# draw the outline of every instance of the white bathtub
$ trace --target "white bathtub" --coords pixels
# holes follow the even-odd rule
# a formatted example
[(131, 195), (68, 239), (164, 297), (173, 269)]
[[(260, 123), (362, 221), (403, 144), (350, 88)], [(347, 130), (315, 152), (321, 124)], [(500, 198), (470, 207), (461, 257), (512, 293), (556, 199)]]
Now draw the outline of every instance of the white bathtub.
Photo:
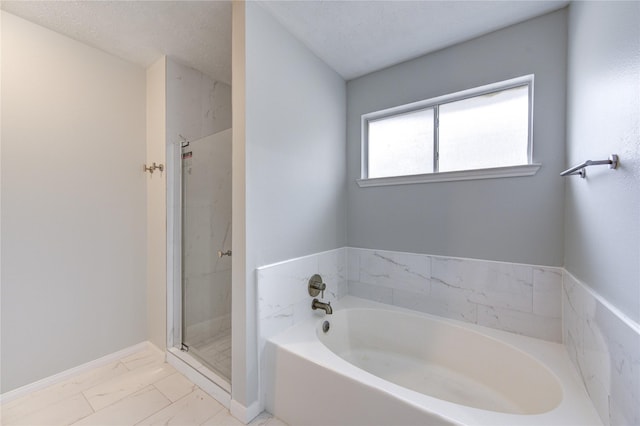
[[(269, 340), (265, 346), (263, 395), (266, 409), (291, 425), (473, 425), (602, 425), (562, 345), (441, 318), (347, 296), (334, 306), (334, 314), (298, 324)], [(330, 321), (330, 330), (324, 334), (322, 327), (324, 321)]]

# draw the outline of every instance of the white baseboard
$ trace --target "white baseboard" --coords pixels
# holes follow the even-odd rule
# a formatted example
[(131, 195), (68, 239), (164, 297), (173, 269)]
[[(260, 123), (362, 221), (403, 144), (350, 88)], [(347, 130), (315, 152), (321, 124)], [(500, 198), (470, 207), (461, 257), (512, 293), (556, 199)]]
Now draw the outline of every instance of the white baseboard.
[(262, 407), (259, 401), (256, 401), (248, 407), (246, 407), (240, 403), (233, 399), (232, 398), (229, 408), (231, 415), (241, 421), (245, 424), (249, 423), (263, 411)]
[(53, 385), (90, 370), (99, 367), (109, 364), (134, 353), (144, 350), (150, 347), (156, 348), (150, 341), (145, 341), (86, 363), (61, 372), (7, 392), (0, 394), (0, 403), (6, 403), (10, 401)]

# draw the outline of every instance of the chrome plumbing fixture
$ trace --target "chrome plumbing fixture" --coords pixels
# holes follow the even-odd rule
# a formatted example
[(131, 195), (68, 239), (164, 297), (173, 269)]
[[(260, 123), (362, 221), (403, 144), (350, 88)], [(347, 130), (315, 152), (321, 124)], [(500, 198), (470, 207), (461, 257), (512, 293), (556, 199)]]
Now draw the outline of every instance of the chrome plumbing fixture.
[(308, 292), (311, 297), (317, 297), (321, 292), (321, 298), (323, 298), (324, 292), (326, 288), (326, 284), (322, 282), (322, 278), (319, 274), (315, 274), (309, 279), (308, 286)]
[(322, 325), (322, 329), (324, 333), (326, 333), (328, 332), (330, 328), (330, 324), (329, 321), (324, 321)]
[(332, 314), (332, 308), (330, 304), (330, 302), (325, 303), (318, 300), (318, 299), (314, 298), (311, 306), (313, 310), (320, 309), (324, 310), (326, 314)]
[(147, 171), (151, 173), (149, 174), (153, 174), (154, 170), (158, 169), (161, 172), (165, 171), (164, 170), (164, 166), (161, 164), (157, 165), (154, 161), (151, 166), (144, 165), (143, 171), (147, 172)]

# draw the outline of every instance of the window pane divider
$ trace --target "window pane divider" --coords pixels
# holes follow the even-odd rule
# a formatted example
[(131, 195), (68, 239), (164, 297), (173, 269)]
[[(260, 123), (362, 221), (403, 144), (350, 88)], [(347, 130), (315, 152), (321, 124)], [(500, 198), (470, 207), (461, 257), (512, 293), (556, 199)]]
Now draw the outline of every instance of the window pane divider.
[(433, 106), (434, 112), (434, 142), (433, 159), (433, 173), (439, 173), (439, 105), (437, 104)]

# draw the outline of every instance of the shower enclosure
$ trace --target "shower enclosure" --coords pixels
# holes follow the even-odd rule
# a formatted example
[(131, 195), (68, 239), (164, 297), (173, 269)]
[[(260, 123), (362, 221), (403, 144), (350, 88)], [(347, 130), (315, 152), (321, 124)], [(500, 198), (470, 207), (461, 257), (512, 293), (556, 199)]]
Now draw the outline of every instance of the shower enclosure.
[(194, 141), (182, 142), (181, 147), (181, 167), (177, 177), (181, 180), (181, 307), (180, 348), (196, 359), (227, 383), (225, 388), (231, 384), (231, 234), (232, 230), (231, 205), (231, 128)]

